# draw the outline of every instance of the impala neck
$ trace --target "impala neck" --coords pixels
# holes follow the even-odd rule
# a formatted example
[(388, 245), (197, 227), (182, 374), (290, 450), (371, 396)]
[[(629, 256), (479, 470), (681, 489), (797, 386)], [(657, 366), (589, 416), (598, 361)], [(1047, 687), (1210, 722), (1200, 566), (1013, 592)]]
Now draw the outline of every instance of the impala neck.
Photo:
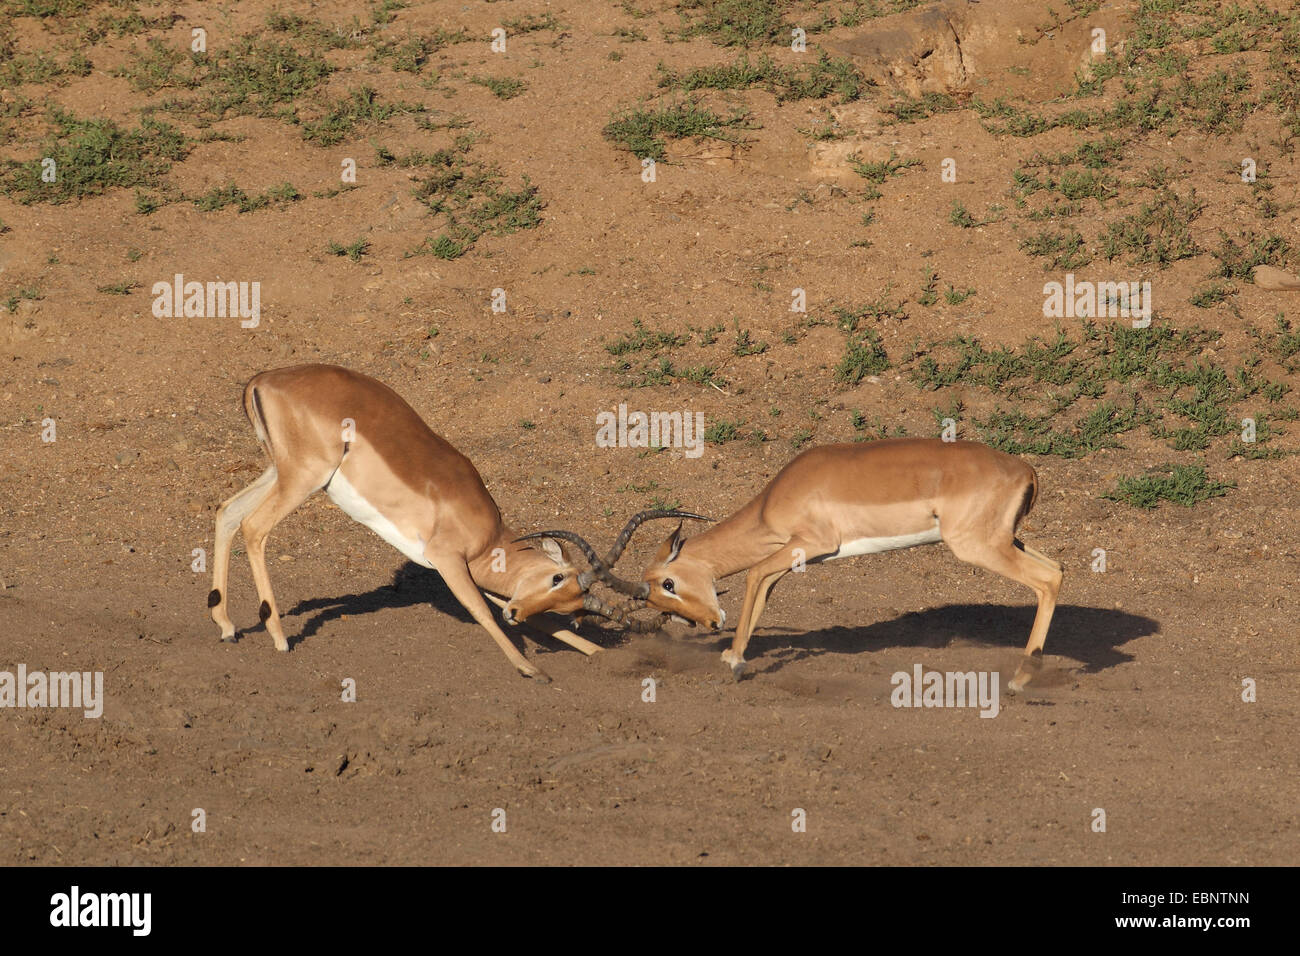
[(520, 534), (502, 525), (494, 538), (478, 555), (467, 562), (473, 580), (481, 588), (507, 598), (513, 594), (519, 576), (538, 559), (550, 561), (523, 543), (514, 543)]
[(785, 542), (781, 537), (773, 534), (760, 517), (762, 499), (760, 495), (729, 517), (703, 533), (689, 539), (683, 544), (681, 553), (710, 566), (715, 580), (746, 570), (777, 551)]

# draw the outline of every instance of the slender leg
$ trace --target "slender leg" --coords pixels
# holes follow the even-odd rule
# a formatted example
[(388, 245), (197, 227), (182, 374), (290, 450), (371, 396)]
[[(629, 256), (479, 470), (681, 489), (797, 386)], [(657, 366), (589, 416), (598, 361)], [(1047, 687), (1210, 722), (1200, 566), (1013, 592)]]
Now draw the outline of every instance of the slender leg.
[(272, 465), (254, 482), (223, 503), (217, 512), (213, 561), (213, 585), (208, 598), (211, 617), (221, 628), (221, 640), (229, 642), (234, 641), (236, 631), (228, 613), (228, 575), (231, 544), (236, 530), (247, 515), (261, 504), (271, 492), (276, 479), (276, 469)]
[(746, 591), (743, 605), (732, 646), (722, 653), (722, 660), (731, 667), (733, 676), (739, 680), (745, 666), (744, 654), (749, 640), (766, 605), (767, 600), (776, 583), (786, 574), (792, 571), (795, 563), (794, 550), (802, 550), (804, 562), (828, 552), (825, 548), (812, 545), (806, 541), (795, 539), (770, 556), (751, 568), (746, 577)]
[(971, 536), (945, 541), (959, 559), (985, 568), (1031, 588), (1037, 596), (1038, 604), (1035, 618), (1022, 662), (1008, 686), (1008, 691), (1013, 694), (1022, 690), (1041, 667), (1041, 656), (1063, 578), (1063, 572), (1060, 565), (1038, 552), (1026, 547), (1024, 551), (1016, 548), (1012, 540), (997, 544)]
[[(783, 576), (791, 571), (788, 566), (772, 572), (762, 577), (759, 581), (754, 595), (752, 608), (747, 616), (742, 613), (742, 624), (746, 629), (742, 632), (739, 625), (731, 648), (723, 652), (722, 658), (732, 669), (733, 677), (740, 679), (746, 665), (744, 655), (749, 640), (766, 605), (767, 600), (776, 584)], [(747, 602), (749, 600), (747, 579)]]
[(756, 574), (757, 568), (751, 570), (747, 578), (745, 606), (731, 647), (722, 653), (722, 661), (730, 666), (734, 678), (739, 680), (745, 669), (745, 650), (759, 618), (766, 604), (767, 597), (778, 580), (792, 570), (787, 565), (763, 574)]
[[(601, 650), (599, 646), (587, 641), (574, 633), (565, 629), (553, 628), (538, 621), (535, 626), (559, 640), (589, 656)], [(491, 602), (500, 608), (504, 608), (509, 603), (489, 592), (483, 591), (483, 595)], [(527, 624), (534, 624), (530, 620)]]
[(546, 684), (551, 679), (539, 668), (529, 662), (524, 658), (497, 624), (463, 558), (456, 555), (427, 555), (454, 595), (479, 624), (487, 630), (510, 661), (522, 675)]
[(759, 589), (754, 609), (751, 613), (749, 632), (746, 638), (746, 644), (756, 628), (757, 623), (776, 585), (783, 576), (791, 570), (787, 568), (786, 572), (769, 577), (766, 587)]
[(1017, 539), (1014, 543), (1026, 554), (1044, 564), (1049, 568), (1061, 571), (1061, 565), (1046, 555), (1034, 548)]
[(292, 486), (280, 479), (272, 487), (270, 493), (242, 520), (241, 527), (255, 583), (261, 600), (259, 614), (278, 651), (288, 651), (288, 644), (280, 624), (278, 611), (265, 563), (265, 544), (270, 531), (281, 521), (300, 506), (319, 487), (309, 483), (299, 482)]

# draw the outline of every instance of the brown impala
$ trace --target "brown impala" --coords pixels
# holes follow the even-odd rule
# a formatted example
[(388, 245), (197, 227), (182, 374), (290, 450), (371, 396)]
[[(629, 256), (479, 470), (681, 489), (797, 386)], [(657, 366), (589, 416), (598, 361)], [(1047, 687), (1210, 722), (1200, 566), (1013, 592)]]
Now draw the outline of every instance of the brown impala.
[[(737, 678), (743, 673), (745, 649), (775, 584), (785, 575), (808, 564), (944, 541), (958, 558), (1029, 586), (1038, 597), (1037, 611), (1022, 664), (1008, 687), (1013, 693), (1023, 688), (1037, 669), (1063, 577), (1060, 565), (1015, 537), (1017, 526), (1035, 504), (1038, 489), (1036, 471), (1022, 460), (977, 443), (906, 438), (815, 447), (794, 458), (749, 504), (697, 537), (683, 539), (680, 524), (660, 548), (639, 585), (615, 579), (619, 589), (659, 610), (711, 628), (725, 624), (714, 581), (747, 570), (744, 600), (732, 646), (721, 655)], [(605, 562), (612, 567), (631, 533), (627, 530)]]
[[(479, 589), (503, 610), (508, 624), (548, 611), (564, 613), (586, 610), (621, 619), (625, 617), (586, 592), (596, 578), (609, 579), (609, 571), (582, 541), (593, 570), (578, 573), (554, 538), (541, 536), (538, 548), (518, 544), (471, 462), (429, 428), (416, 412), (391, 389), (370, 377), (336, 366), (305, 365), (260, 373), (244, 387), (244, 410), (272, 464), (257, 480), (221, 505), (216, 521), (213, 589), (207, 603), (225, 641), (235, 640), (235, 630), (226, 608), (230, 547), (236, 529), (241, 529), (261, 604), (260, 615), (278, 650), (288, 651), (265, 563), (265, 543), (271, 529), (322, 488), (347, 515), (374, 531), (413, 562), (437, 570), (460, 603), (487, 630), (522, 675), (548, 682), (549, 678), (518, 652), (494, 619)], [(600, 649), (567, 630), (553, 630), (554, 636), (589, 655)], [(637, 518), (690, 516), (679, 512), (653, 512)]]

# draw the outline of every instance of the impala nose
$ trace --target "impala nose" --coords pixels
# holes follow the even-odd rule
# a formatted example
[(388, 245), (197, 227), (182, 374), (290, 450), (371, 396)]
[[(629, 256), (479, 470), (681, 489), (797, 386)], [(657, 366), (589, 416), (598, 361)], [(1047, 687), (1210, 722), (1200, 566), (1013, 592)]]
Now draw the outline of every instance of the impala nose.
[(726, 621), (726, 614), (725, 610), (720, 610), (720, 617), (719, 621), (715, 626), (719, 629), (725, 627)]
[(509, 625), (514, 625), (518, 623), (513, 605), (508, 605), (502, 609), (502, 617), (504, 622)]

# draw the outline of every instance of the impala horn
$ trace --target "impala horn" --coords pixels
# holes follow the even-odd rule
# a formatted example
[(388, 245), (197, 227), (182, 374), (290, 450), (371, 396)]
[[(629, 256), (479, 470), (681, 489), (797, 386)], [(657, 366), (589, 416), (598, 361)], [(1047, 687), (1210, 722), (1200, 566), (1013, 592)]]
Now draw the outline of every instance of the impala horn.
[(607, 605), (596, 596), (588, 594), (584, 596), (583, 607), (586, 611), (597, 614), (615, 622), (626, 630), (636, 633), (646, 633), (661, 629), (670, 615), (660, 613), (655, 619), (636, 621), (629, 619), (628, 615), (633, 611), (645, 607), (644, 602), (632, 601), (618, 608)]
[(558, 530), (531, 533), (514, 540), (518, 542), (549, 537), (567, 541), (577, 546), (582, 552), (591, 567), (590, 571), (579, 573), (578, 583), (586, 591), (596, 578), (615, 590), (632, 597), (639, 597), (639, 588), (635, 583), (624, 580), (613, 574), (596, 553), (594, 548), (576, 533)]
[(643, 511), (630, 518), (603, 561), (611, 568), (617, 563), (635, 531), (646, 520), (665, 518), (688, 518), (706, 521), (714, 520), (704, 516), (683, 511), (658, 509)]
[[(614, 574), (610, 566), (612, 562), (608, 558), (603, 561), (588, 542), (576, 533), (558, 530), (535, 532), (513, 540), (517, 542), (549, 537), (568, 541), (580, 549), (591, 567), (591, 571), (580, 573), (578, 580), (584, 591), (597, 578), (613, 589), (630, 597), (642, 599), (648, 595), (648, 586), (643, 583), (630, 582)], [(643, 521), (656, 518), (679, 517), (702, 518), (698, 515), (670, 510), (652, 510), (639, 513), (628, 522), (610, 553), (615, 561), (622, 554), (632, 533)]]

